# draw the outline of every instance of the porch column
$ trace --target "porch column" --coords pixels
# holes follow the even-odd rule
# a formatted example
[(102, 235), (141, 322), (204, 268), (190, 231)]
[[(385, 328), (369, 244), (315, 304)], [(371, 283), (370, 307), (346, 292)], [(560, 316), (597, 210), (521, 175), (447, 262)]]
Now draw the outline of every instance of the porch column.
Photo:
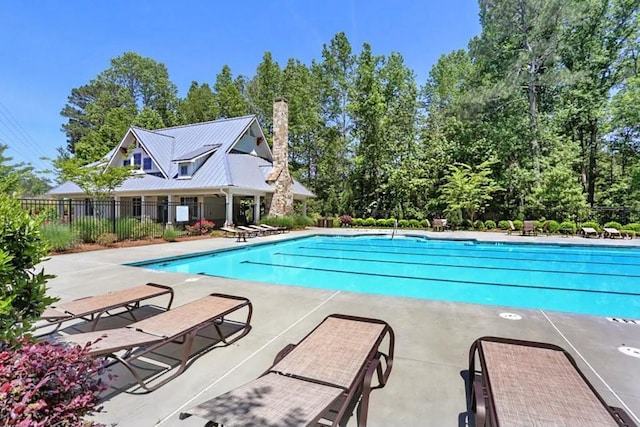
[(115, 219), (119, 219), (121, 216), (121, 197), (119, 196), (114, 196), (114, 215)]
[(140, 219), (142, 220), (146, 213), (146, 197), (145, 195), (141, 195), (141, 204), (140, 211), (141, 217)]
[(167, 211), (168, 214), (167, 219), (168, 217), (167, 224), (168, 226), (173, 224), (175, 220), (175, 206), (173, 205), (174, 201), (174, 197), (171, 194), (167, 196), (167, 204), (168, 202)]
[(259, 224), (260, 220), (260, 196), (258, 195), (254, 195), (254, 224)]
[(304, 199), (302, 202), (302, 215), (305, 216), (307, 215), (307, 199)]
[(226, 195), (226, 211), (225, 226), (229, 226), (233, 225), (233, 194), (229, 191)]

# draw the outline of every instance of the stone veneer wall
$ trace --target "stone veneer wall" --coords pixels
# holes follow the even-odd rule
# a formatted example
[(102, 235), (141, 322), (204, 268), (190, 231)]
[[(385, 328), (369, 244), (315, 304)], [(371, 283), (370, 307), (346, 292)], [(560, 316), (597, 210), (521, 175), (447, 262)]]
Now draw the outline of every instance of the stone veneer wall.
[(289, 172), (288, 163), (288, 104), (286, 99), (279, 98), (274, 101), (273, 112), (273, 170), (277, 176), (274, 176), (275, 181), (268, 182), (274, 186), (274, 191), (268, 214), (270, 216), (284, 216), (291, 215), (293, 211), (293, 181)]

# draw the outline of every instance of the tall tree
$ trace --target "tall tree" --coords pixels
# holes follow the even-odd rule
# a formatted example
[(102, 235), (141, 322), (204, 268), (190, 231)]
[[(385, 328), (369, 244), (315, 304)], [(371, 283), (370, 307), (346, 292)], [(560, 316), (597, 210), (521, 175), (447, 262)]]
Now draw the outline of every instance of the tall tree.
[(178, 114), (180, 124), (186, 124), (199, 123), (214, 120), (219, 117), (218, 108), (216, 104), (216, 97), (210, 87), (207, 83), (199, 84), (195, 81), (193, 81), (185, 98), (179, 103)]
[[(264, 129), (271, 129), (273, 124), (273, 103), (276, 97), (282, 96), (282, 72), (279, 65), (273, 58), (271, 52), (265, 52), (262, 62), (257, 67), (255, 77), (248, 83), (247, 90), (249, 109), (252, 113), (256, 114), (260, 123)], [(267, 137), (271, 143), (270, 134)]]
[(214, 86), (215, 94), (215, 105), (219, 117), (224, 118), (236, 117), (246, 115), (248, 111), (247, 103), (241, 92), (242, 85), (242, 81), (234, 80), (229, 66), (224, 65), (221, 71), (216, 77), (216, 81)]

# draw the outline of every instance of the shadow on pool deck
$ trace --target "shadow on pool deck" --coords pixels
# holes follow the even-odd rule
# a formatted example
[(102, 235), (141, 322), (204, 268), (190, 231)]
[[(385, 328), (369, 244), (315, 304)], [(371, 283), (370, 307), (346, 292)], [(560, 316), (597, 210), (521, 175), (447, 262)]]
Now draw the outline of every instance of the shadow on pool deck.
[[(396, 335), (396, 356), (392, 373), (385, 388), (372, 392), (369, 410), (369, 426), (467, 426), (467, 403), (465, 387), (468, 353), (471, 343), (480, 336), (491, 335), (549, 342), (562, 346), (572, 354), (588, 378), (609, 404), (628, 408), (635, 415), (640, 414), (640, 359), (623, 355), (617, 348), (623, 345), (640, 348), (640, 325), (610, 322), (607, 318), (556, 312), (394, 297), (258, 283), (211, 277), (151, 271), (121, 265), (122, 263), (242, 245), (230, 239), (203, 240), (55, 256), (43, 264), (47, 272), (59, 275), (48, 283), (52, 293), (66, 300), (111, 291), (152, 281), (173, 286), (176, 293), (175, 307), (213, 292), (247, 296), (254, 304), (253, 329), (248, 335), (231, 346), (210, 351), (196, 360), (184, 374), (152, 393), (141, 395), (113, 391), (104, 402), (105, 412), (95, 416), (96, 420), (107, 425), (130, 426), (204, 426), (205, 422), (195, 416), (180, 422), (178, 415), (180, 411), (256, 378), (271, 364), (276, 353), (288, 343), (297, 342), (325, 317), (333, 312), (385, 319), (394, 328)], [(508, 236), (496, 233), (425, 233), (435, 237), (476, 238), (485, 240), (593, 243), (597, 241), (577, 238)], [(320, 232), (354, 234), (354, 230), (319, 229), (285, 235), (252, 239), (249, 243), (271, 241)], [(522, 315), (522, 320), (507, 320), (498, 316), (502, 311)], [(606, 244), (628, 245), (636, 241), (606, 240)], [(356, 426), (354, 415), (347, 426)]]

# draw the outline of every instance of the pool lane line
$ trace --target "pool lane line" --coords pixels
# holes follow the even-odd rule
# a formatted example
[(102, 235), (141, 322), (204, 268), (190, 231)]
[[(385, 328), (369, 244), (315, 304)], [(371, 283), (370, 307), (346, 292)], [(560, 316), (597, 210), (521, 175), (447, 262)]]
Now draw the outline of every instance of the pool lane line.
[(583, 361), (588, 367), (605, 386), (609, 391), (621, 404), (624, 408), (626, 412), (636, 420), (636, 422), (640, 423), (640, 419), (626, 404), (622, 399), (602, 377), (598, 373), (595, 369), (561, 331), (542, 309), (538, 309), (541, 313), (564, 340), (574, 351)]
[(578, 264), (592, 264), (611, 265), (625, 267), (635, 267), (637, 264), (625, 264), (610, 262), (593, 261), (549, 260), (534, 258), (518, 258), (508, 257), (488, 256), (466, 255), (456, 255), (428, 253), (408, 252), (396, 252), (373, 250), (340, 249), (324, 248), (305, 246), (299, 246), (298, 249), (306, 249), (328, 251), (334, 251), (338, 250), (346, 252), (356, 252), (369, 253), (384, 254), (407, 255), (429, 257), (444, 257), (482, 259), (491, 259), (517, 261), (555, 262)]
[[(361, 247), (365, 246), (370, 247), (393, 248), (410, 248), (409, 246), (403, 245), (394, 246), (392, 245), (360, 244), (322, 241), (315, 243), (319, 245), (340, 246), (354, 246)], [(511, 252), (510, 249), (485, 248), (483, 244), (473, 244), (469, 245), (462, 245), (468, 247), (482, 247), (482, 252), (497, 252), (502, 253), (507, 252)], [(449, 246), (431, 246), (424, 249), (453, 250), (465, 250), (462, 248), (452, 248)], [(614, 256), (626, 258), (640, 259), (640, 255), (619, 254)], [(543, 253), (539, 250), (535, 251), (522, 250), (518, 250), (515, 252), (519, 253), (538, 254)], [(563, 252), (556, 252), (560, 254), (576, 255), (572, 252), (564, 250)], [(593, 248), (589, 247), (584, 250), (598, 250), (602, 251), (602, 249)], [(613, 256), (613, 255), (602, 254), (601, 256)], [(509, 245), (509, 243), (505, 243), (505, 245)], [(617, 250), (615, 249), (608, 248), (612, 250)], [(545, 244), (542, 242), (541, 246)]]
[(239, 263), (242, 264), (261, 265), (266, 266), (287, 268), (314, 271), (318, 271), (359, 275), (405, 279), (424, 281), (437, 281), (451, 283), (456, 283), (486, 286), (515, 287), (519, 288), (540, 289), (559, 291), (579, 292), (612, 295), (640, 296), (640, 293), (635, 293), (616, 291), (607, 291), (552, 287), (546, 286), (539, 286), (512, 284), (505, 284), (485, 282), (467, 281), (453, 279), (435, 278), (424, 278), (412, 276), (397, 275), (393, 275), (381, 273), (357, 272), (342, 270), (335, 270), (316, 267), (311, 267), (295, 266), (283, 264), (268, 263), (245, 260)]
[(300, 318), (291, 324), (256, 350), (233, 367), (180, 406), (175, 410), (155, 424), (156, 426), (164, 423), (199, 397), (239, 368), (259, 353), (286, 333), (322, 307), (342, 291), (338, 290), (332, 294), (314, 308), (305, 314)]
[(282, 255), (294, 257), (300, 257), (326, 259), (339, 260), (359, 261), (362, 262), (372, 262), (392, 264), (424, 266), (448, 267), (474, 269), (498, 270), (517, 271), (546, 273), (569, 274), (580, 274), (592, 276), (595, 275), (601, 276), (624, 277), (631, 277), (640, 278), (640, 275), (629, 275), (613, 273), (596, 273), (576, 271), (563, 271), (553, 270), (531, 269), (525, 269), (510, 267), (500, 267), (478, 266), (444, 264), (398, 261), (351, 258), (316, 255), (297, 254), (281, 252), (276, 252), (272, 255)]

